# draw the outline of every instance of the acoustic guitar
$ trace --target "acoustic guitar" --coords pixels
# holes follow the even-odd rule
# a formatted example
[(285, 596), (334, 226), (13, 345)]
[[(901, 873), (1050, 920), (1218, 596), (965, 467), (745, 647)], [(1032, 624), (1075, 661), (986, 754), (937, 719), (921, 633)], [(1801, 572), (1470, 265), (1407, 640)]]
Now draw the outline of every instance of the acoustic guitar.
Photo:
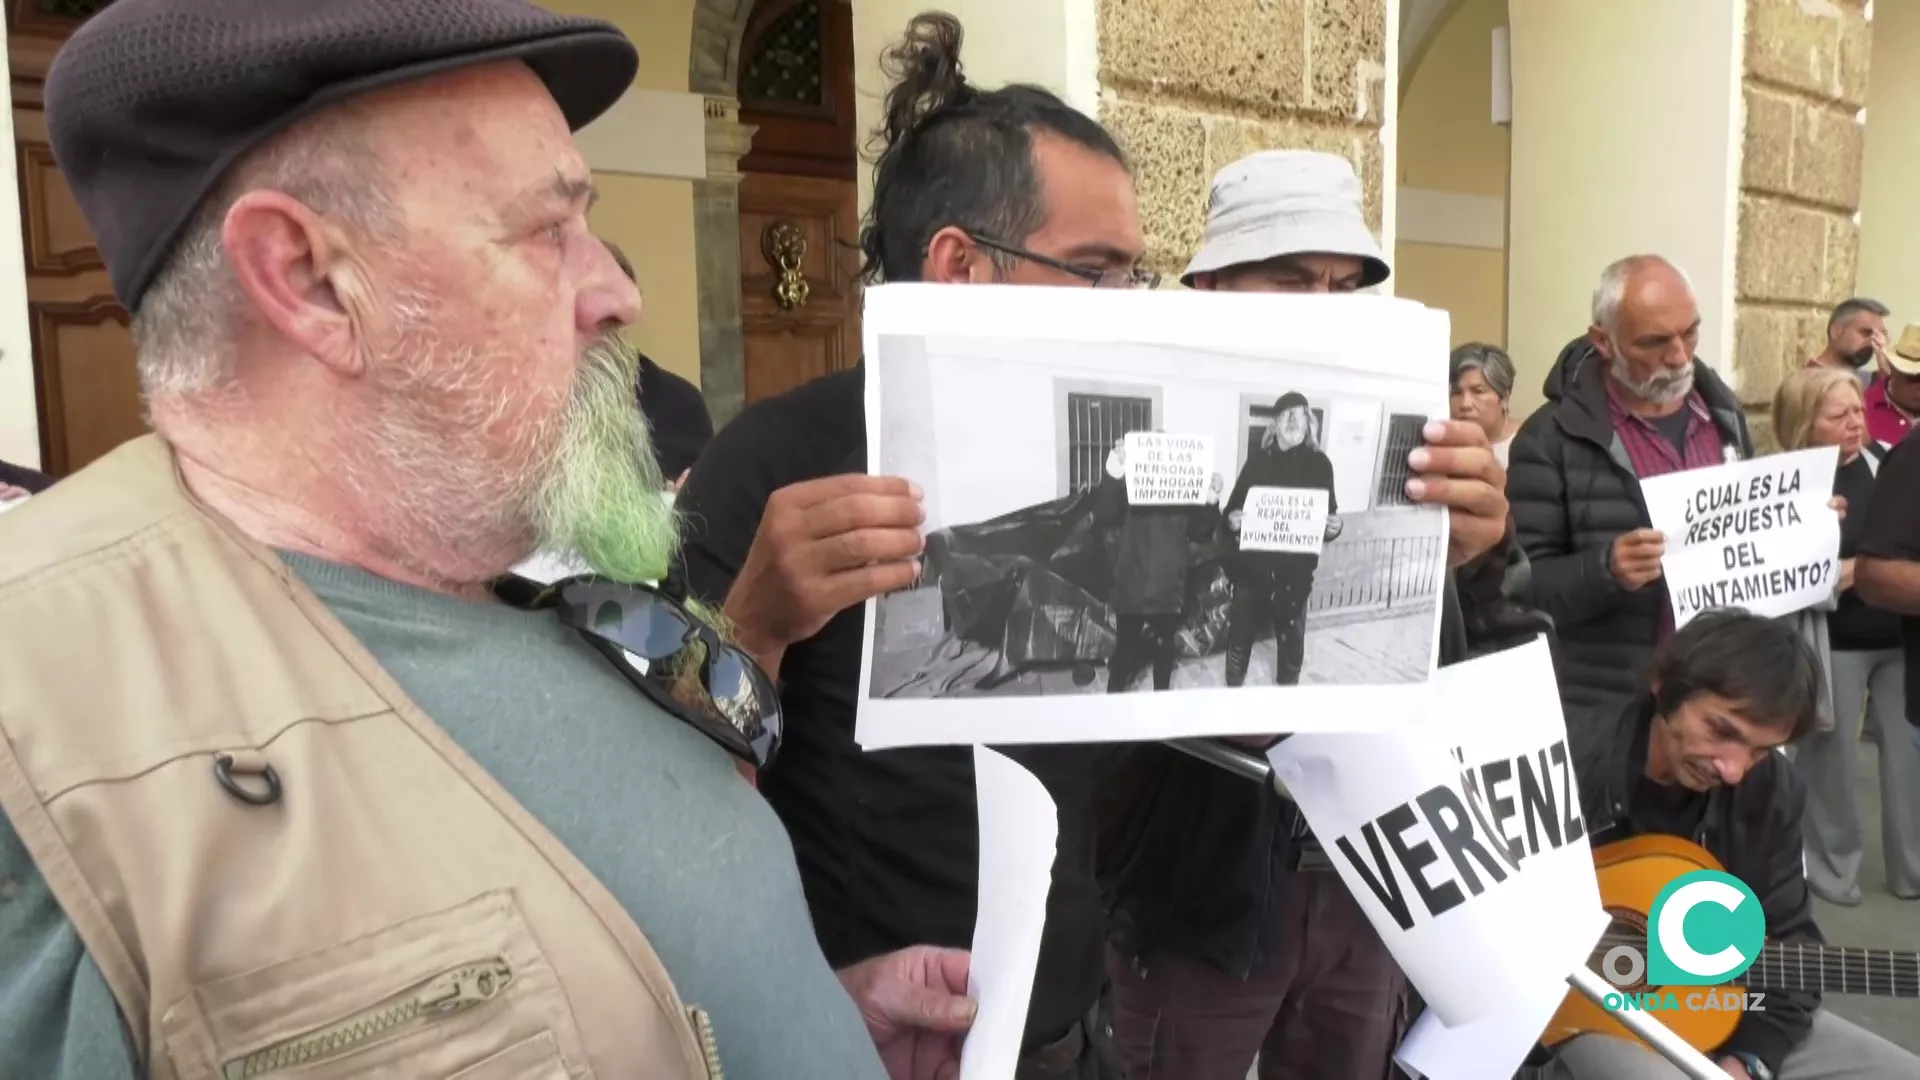
[[(1769, 941), (1748, 971), (1720, 988), (1699, 986), (1659, 987), (1642, 984), (1619, 988), (1622, 994), (1659, 993), (1664, 1002), (1669, 991), (1680, 1007), (1646, 1011), (1696, 1049), (1709, 1055), (1728, 1040), (1742, 1017), (1740, 991), (1809, 991), (1920, 999), (1920, 953)], [(1604, 976), (1601, 960), (1614, 946), (1629, 945), (1646, 954), (1649, 911), (1665, 886), (1683, 874), (1699, 870), (1725, 871), (1720, 862), (1700, 846), (1679, 837), (1649, 834), (1607, 844), (1594, 852), (1600, 895), (1613, 920), (1590, 956), (1590, 966)], [(1571, 992), (1539, 1040), (1550, 1047), (1582, 1034), (1605, 1034), (1641, 1042), (1606, 1009), (1577, 992)], [(1721, 1008), (1703, 1007), (1710, 996)]]

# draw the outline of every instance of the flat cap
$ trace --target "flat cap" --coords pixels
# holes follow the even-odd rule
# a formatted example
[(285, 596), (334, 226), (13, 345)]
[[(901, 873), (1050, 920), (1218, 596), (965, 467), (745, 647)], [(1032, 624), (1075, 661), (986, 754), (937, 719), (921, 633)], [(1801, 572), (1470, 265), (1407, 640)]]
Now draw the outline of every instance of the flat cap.
[(639, 64), (633, 44), (610, 22), (554, 15), (524, 0), (118, 0), (81, 27), (62, 48), (47, 78), (46, 103), (52, 150), (92, 229), (120, 301), (133, 312), (196, 212), (239, 160), (271, 137), (332, 104), (376, 89), (494, 61), (521, 59), (543, 80), (575, 131), (608, 110), (629, 88)]

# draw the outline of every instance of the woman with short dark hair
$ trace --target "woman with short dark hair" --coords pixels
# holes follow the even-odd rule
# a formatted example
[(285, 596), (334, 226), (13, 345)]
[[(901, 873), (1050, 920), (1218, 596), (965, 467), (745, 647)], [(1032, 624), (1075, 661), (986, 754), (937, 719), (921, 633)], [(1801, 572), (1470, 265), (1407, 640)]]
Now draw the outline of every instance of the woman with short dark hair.
[(1450, 356), (1450, 409), (1452, 420), (1478, 423), (1485, 432), (1502, 466), (1507, 465), (1509, 445), (1518, 427), (1510, 414), (1510, 400), (1516, 378), (1514, 365), (1505, 350), (1490, 344), (1475, 342), (1455, 348)]

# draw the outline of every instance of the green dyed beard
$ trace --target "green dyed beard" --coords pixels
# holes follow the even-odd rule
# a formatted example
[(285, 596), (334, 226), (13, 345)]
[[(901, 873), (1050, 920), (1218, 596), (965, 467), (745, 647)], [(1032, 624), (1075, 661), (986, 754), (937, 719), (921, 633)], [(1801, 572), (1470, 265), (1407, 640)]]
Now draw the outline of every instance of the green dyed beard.
[(594, 573), (623, 583), (655, 583), (665, 576), (677, 544), (676, 517), (663, 498), (665, 483), (654, 456), (646, 423), (635, 399), (640, 357), (618, 333), (606, 335), (586, 352), (567, 410), (560, 442), (535, 499), (532, 521), (540, 550), (578, 556)]

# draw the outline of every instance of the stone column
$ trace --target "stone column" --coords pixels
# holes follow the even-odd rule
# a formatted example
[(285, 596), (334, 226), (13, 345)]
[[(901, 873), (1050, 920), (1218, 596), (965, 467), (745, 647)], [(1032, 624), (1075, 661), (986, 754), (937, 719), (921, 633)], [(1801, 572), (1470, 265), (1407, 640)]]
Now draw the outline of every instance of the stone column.
[(1770, 426), (1761, 421), (1781, 378), (1825, 347), (1825, 322), (1832, 306), (1852, 294), (1859, 251), (1858, 225), (1864, 134), (1860, 113), (1866, 102), (1871, 42), (1864, 0), (1748, 0), (1743, 87), (1746, 115), (1740, 184), (1737, 250), (1735, 367), (1741, 399), (1771, 442)]
[(1312, 149), (1339, 153), (1353, 161), (1365, 188), (1367, 221), (1378, 236), (1383, 229), (1386, 148), (1392, 135), (1386, 109), (1388, 6), (1388, 0), (1099, 0), (1097, 23), (1101, 121), (1115, 134), (1134, 161), (1151, 266), (1167, 275), (1177, 274), (1197, 248), (1203, 233), (1210, 182), (1218, 169), (1251, 152), (1276, 148)]
[(716, 428), (729, 422), (744, 404), (744, 346), (739, 235), (739, 160), (749, 151), (754, 127), (740, 124), (736, 99), (710, 95), (706, 102), (707, 178), (693, 182), (693, 196), (701, 371), (701, 388)]

